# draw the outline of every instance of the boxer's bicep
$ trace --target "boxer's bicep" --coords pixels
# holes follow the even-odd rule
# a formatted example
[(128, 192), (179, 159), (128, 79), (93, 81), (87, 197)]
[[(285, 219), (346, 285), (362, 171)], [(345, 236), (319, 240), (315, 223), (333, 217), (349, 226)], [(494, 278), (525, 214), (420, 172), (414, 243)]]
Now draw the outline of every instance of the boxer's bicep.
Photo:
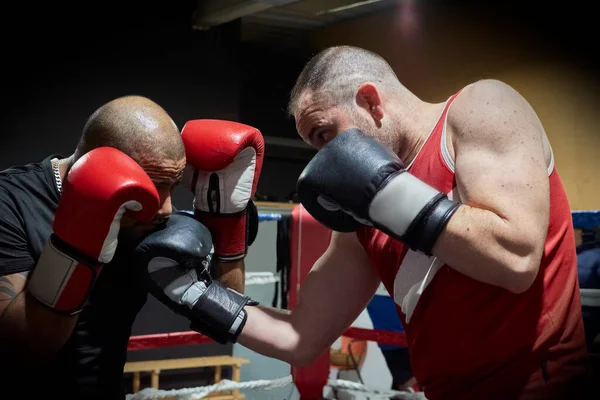
[(434, 253), (458, 271), (477, 280), (499, 286), (516, 293), (527, 290), (537, 274), (547, 232), (549, 211), (549, 182), (543, 144), (544, 131), (533, 110), (519, 94), (509, 87), (496, 81), (475, 84), (455, 100), (448, 120), (455, 156), (455, 169), (456, 189), (463, 205), (457, 210), (440, 236), (434, 248)]
[(470, 104), (470, 111), (463, 120), (457, 120), (457, 132), (454, 136), (455, 160), (455, 173), (458, 192), (463, 203), (478, 208), (491, 211), (503, 220), (511, 229), (512, 234), (521, 232), (535, 242), (543, 243), (547, 229), (549, 210), (549, 190), (548, 169), (544, 154), (543, 140), (544, 132), (541, 124), (534, 111), (524, 98), (511, 88), (495, 80), (472, 89), (465, 101)]

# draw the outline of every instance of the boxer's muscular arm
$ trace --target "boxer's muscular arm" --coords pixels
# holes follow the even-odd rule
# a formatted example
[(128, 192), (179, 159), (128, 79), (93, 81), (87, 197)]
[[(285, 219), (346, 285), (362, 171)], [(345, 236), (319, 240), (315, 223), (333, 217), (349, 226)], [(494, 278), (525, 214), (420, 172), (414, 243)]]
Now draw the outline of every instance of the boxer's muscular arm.
[[(13, 367), (18, 365), (34, 364), (36, 359), (42, 359), (52, 354), (59, 349), (68, 338), (75, 324), (76, 317), (62, 316), (51, 311), (27, 293), (28, 280), (31, 274), (31, 269), (21, 272), (8, 274), (0, 276), (0, 359)], [(0, 245), (3, 249), (0, 263), (3, 271), (12, 270), (17, 267), (25, 269), (34, 267), (35, 262), (29, 251), (29, 247), (24, 230), (20, 224), (20, 217), (9, 196), (5, 197), (6, 192), (0, 189)]]
[(238, 339), (239, 343), (261, 354), (282, 360), (294, 365), (301, 366), (309, 364), (324, 351), (351, 325), (373, 296), (380, 282), (355, 234), (339, 233), (334, 232), (328, 249), (314, 265), (300, 289), (299, 302), (291, 312), (263, 307), (246, 307), (248, 319), (244, 328)]
[(23, 367), (33, 363), (38, 359), (51, 355), (61, 347), (70, 335), (77, 319), (76, 316), (62, 316), (55, 313), (27, 295), (26, 289), (28, 271), (0, 277), (0, 353), (4, 362), (8, 362), (14, 367)]
[(7, 308), (10, 306), (11, 302), (23, 292), (26, 285), (27, 276), (30, 272), (27, 271), (6, 275), (0, 277), (0, 319)]
[(543, 146), (545, 134), (541, 124), (531, 106), (513, 89), (499, 81), (487, 80), (476, 83), (456, 99), (449, 115), (455, 158), (455, 173), (458, 191), (463, 204), (451, 219), (433, 249), (434, 254), (458, 271), (475, 279), (501, 287), (516, 293), (528, 290), (538, 271), (548, 227), (549, 211), (549, 194), (548, 169)]

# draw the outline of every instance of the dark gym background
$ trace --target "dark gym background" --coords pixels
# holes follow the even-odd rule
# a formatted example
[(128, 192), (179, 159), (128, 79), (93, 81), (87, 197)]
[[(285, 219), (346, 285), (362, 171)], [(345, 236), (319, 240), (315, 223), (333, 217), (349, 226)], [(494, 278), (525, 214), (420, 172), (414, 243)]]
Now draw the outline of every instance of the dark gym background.
[[(2, 88), (0, 169), (41, 159), (52, 153), (71, 154), (87, 117), (100, 105), (120, 95), (137, 94), (147, 96), (163, 106), (181, 128), (188, 119), (215, 118), (235, 120), (259, 127), (265, 137), (268, 149), (257, 193), (264, 200), (287, 201), (293, 198), (296, 178), (313, 153), (298, 140), (293, 121), (286, 116), (287, 95), (303, 65), (315, 51), (333, 44), (354, 44), (374, 50), (387, 57), (405, 85), (428, 101), (442, 101), (464, 85), (480, 78), (501, 78), (523, 92), (540, 114), (554, 147), (556, 160), (568, 190), (573, 209), (598, 209), (600, 190), (595, 175), (600, 163), (596, 154), (600, 141), (597, 131), (599, 102), (596, 58), (598, 35), (591, 3), (580, 0), (552, 4), (539, 0), (512, 1), (414, 0), (410, 10), (403, 1), (382, 1), (329, 16), (318, 16), (305, 10), (318, 9), (326, 10), (351, 1), (200, 0), (128, 1), (109, 0), (94, 2), (39, 2), (29, 1), (4, 3), (2, 14)], [(134, 328), (136, 334), (188, 330), (188, 324), (152, 301)], [(204, 12), (243, 3), (261, 5), (267, 10), (251, 13), (204, 30), (193, 28)], [(185, 355), (228, 353), (231, 347), (206, 345), (195, 349), (185, 348)], [(174, 203), (180, 208), (190, 208), (191, 196), (179, 190)], [(165, 349), (133, 355), (139, 358), (163, 357)], [(170, 357), (180, 356), (182, 349), (167, 349)], [(178, 381), (177, 386), (196, 386), (201, 383)]]

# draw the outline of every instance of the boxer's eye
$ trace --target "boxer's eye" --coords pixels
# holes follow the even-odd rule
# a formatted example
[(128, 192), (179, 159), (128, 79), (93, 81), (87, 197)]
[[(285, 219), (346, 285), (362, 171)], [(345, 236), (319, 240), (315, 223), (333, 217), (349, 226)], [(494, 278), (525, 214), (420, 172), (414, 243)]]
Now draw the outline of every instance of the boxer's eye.
[(316, 139), (316, 144), (318, 144), (320, 148), (320, 146), (322, 146), (327, 143), (329, 137), (329, 133), (325, 130), (318, 130), (315, 135), (317, 140)]

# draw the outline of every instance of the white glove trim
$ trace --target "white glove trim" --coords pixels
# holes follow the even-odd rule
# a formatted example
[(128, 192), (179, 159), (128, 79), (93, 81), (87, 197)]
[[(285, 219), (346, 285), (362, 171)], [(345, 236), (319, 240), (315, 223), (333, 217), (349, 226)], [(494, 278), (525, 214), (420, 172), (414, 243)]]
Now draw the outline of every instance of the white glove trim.
[(142, 210), (142, 205), (138, 201), (132, 200), (123, 204), (116, 213), (111, 224), (108, 232), (106, 236), (100, 253), (98, 259), (100, 263), (109, 263), (112, 259), (115, 253), (118, 243), (118, 236), (120, 228), (121, 219), (126, 210), (138, 211)]
[(31, 276), (27, 287), (29, 292), (38, 300), (47, 306), (54, 307), (60, 297), (72, 274), (79, 263), (74, 259), (61, 252), (48, 240), (43, 250), (36, 266)]
[[(183, 180), (189, 188), (195, 187), (193, 205), (196, 210), (208, 212), (210, 210), (217, 213), (231, 214), (243, 211), (247, 206), (249, 200), (250, 200), (255, 176), (256, 164), (256, 150), (252, 147), (248, 147), (239, 152), (232, 163), (222, 170), (216, 171), (206, 171), (198, 170), (188, 164), (184, 171), (184, 176)], [(219, 184), (218, 192), (219, 196), (218, 201), (221, 207), (216, 210), (217, 199), (209, 199), (208, 194), (211, 174), (217, 175)], [(211, 207), (209, 201), (213, 203)], [(196, 182), (192, 181), (196, 178)]]
[(417, 216), (440, 192), (406, 171), (398, 174), (381, 190), (376, 195), (369, 207), (369, 215), (372, 220), (389, 229), (398, 236), (403, 236), (413, 221)]
[(196, 270), (192, 269), (186, 270), (181, 269), (179, 263), (171, 258), (158, 256), (151, 259), (148, 265), (148, 271), (150, 274), (166, 268), (176, 268), (182, 273), (179, 277), (168, 283), (163, 288), (163, 292), (173, 301), (179, 304), (186, 305), (191, 309), (205, 291), (207, 286), (202, 282), (199, 282)]

